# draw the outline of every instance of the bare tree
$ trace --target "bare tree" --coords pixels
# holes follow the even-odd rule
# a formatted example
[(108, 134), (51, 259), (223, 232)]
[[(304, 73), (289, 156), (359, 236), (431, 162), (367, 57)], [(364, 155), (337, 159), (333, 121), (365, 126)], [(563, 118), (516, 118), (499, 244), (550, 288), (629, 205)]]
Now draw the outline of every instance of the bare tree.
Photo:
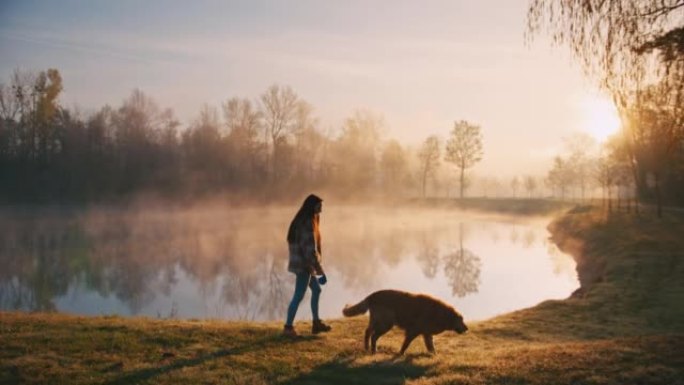
[(440, 157), (440, 142), (438, 137), (433, 135), (427, 138), (424, 142), (418, 154), (420, 162), (420, 175), (422, 183), (422, 195), (424, 199), (426, 196), (426, 187), (428, 178), (433, 177), (439, 165)]
[(260, 107), (264, 122), (265, 134), (271, 142), (271, 176), (274, 181), (276, 177), (275, 172), (278, 160), (277, 145), (283, 138), (293, 130), (299, 102), (299, 98), (289, 85), (282, 87), (274, 83), (260, 97), (261, 102)]
[(48, 69), (47, 71), (35, 72), (14, 71), (10, 82), (10, 86), (0, 85), (0, 124), (7, 124), (11, 121), (16, 122), (16, 129), (12, 138), (7, 138), (6, 146), (13, 147), (21, 154), (34, 161), (38, 160), (44, 165), (49, 161), (48, 157), (53, 155), (60, 149), (56, 120), (59, 116), (61, 108), (58, 104), (58, 98), (63, 88), (61, 75), (57, 69)]
[(235, 134), (252, 138), (255, 138), (261, 125), (261, 113), (253, 107), (252, 102), (248, 99), (242, 99), (235, 97), (226, 101), (223, 105), (223, 117), (229, 134)]
[(249, 99), (233, 97), (222, 104), (224, 123), (228, 131), (226, 136), (228, 156), (231, 161), (229, 166), (234, 174), (234, 183), (244, 188), (250, 188), (262, 178), (265, 171), (268, 167), (266, 156), (266, 148), (267, 142), (260, 141), (258, 137), (263, 126), (260, 112)]
[(226, 181), (232, 170), (227, 170), (225, 166), (228, 155), (222, 140), (221, 127), (218, 110), (214, 107), (205, 104), (200, 111), (199, 115), (188, 129), (183, 134), (183, 141), (184, 153), (189, 173), (187, 177), (194, 181), (193, 186), (199, 186), (217, 188)]
[(15, 105), (14, 110), (18, 113), (17, 117), (20, 121), (21, 124), (25, 125), (30, 123), (32, 113), (35, 109), (35, 102), (37, 99), (34, 86), (38, 75), (33, 72), (26, 72), (18, 70), (15, 70), (12, 75), (10, 86)]
[(309, 180), (313, 179), (316, 167), (323, 149), (323, 142), (325, 138), (318, 129), (319, 123), (318, 119), (314, 115), (314, 110), (312, 105), (305, 101), (300, 100), (295, 111), (295, 118), (293, 132), (296, 139), (296, 160), (301, 176)]
[(21, 107), (19, 98), (17, 96), (16, 89), (17, 85), (14, 84), (6, 85), (4, 83), (0, 83), (0, 118), (4, 121), (14, 120), (18, 115)]
[(460, 197), (463, 198), (466, 181), (465, 180), (465, 170), (473, 166), (482, 159), (483, 152), (482, 147), (482, 137), (480, 127), (464, 120), (455, 123), (446, 147), (446, 155), (445, 160), (455, 164), (460, 171)]
[(25, 73), (15, 70), (12, 77), (9, 85), (0, 84), (0, 152), (4, 155), (11, 156), (27, 154), (31, 149), (28, 145), (28, 128), (30, 112), (27, 104), (35, 78), (34, 74)]

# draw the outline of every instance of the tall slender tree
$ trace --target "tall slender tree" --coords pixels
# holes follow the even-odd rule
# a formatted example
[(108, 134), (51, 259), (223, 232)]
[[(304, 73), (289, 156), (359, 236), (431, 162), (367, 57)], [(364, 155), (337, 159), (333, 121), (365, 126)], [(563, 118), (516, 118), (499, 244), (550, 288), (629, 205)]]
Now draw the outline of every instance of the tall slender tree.
[(460, 172), (459, 182), (460, 192), (460, 197), (463, 199), (466, 182), (465, 171), (473, 166), (482, 159), (483, 154), (482, 143), (482, 136), (480, 126), (476, 125), (464, 120), (462, 120), (455, 123), (449, 139), (446, 146), (446, 155), (445, 160), (449, 162), (454, 163)]
[(297, 94), (293, 91), (291, 87), (274, 84), (267, 89), (260, 97), (261, 104), (260, 105), (261, 111), (264, 121), (265, 135), (271, 143), (271, 180), (273, 181), (277, 178), (276, 173), (278, 158), (278, 143), (282, 141), (294, 128), (297, 110), (300, 100)]

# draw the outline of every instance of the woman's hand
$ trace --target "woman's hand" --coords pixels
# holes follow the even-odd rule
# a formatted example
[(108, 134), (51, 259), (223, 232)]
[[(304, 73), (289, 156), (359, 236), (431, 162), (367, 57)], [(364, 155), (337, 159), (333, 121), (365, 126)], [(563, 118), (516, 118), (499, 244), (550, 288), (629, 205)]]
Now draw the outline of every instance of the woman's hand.
[(325, 285), (327, 282), (327, 278), (325, 274), (319, 277), (318, 278), (318, 283), (321, 285)]

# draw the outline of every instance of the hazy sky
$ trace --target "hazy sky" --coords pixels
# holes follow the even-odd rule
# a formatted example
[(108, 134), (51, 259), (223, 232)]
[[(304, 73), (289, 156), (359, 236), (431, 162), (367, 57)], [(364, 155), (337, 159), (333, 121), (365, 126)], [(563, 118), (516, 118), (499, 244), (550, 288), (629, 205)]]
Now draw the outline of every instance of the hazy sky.
[(551, 47), (545, 37), (525, 46), (524, 37), (527, 0), (481, 1), (243, 1), (70, 1), (0, 0), (0, 82), (7, 82), (14, 68), (41, 70), (52, 67), (60, 69), (66, 85), (61, 104), (89, 111), (107, 104), (117, 106), (136, 86), (154, 98), (163, 107), (172, 107), (185, 125), (192, 120), (204, 103), (216, 105), (233, 96), (255, 98), (272, 83), (289, 84), (299, 95), (313, 104), (324, 128), (338, 129), (355, 108), (366, 108), (383, 115), (387, 124), (386, 137), (395, 137), (405, 144), (421, 141), (430, 134), (439, 134), (445, 139), (455, 120), (466, 119), (483, 126), (485, 158), (475, 171), (480, 174), (507, 176), (517, 173), (543, 173), (549, 168), (551, 155), (562, 146), (561, 138), (586, 127), (597, 93), (565, 50)]

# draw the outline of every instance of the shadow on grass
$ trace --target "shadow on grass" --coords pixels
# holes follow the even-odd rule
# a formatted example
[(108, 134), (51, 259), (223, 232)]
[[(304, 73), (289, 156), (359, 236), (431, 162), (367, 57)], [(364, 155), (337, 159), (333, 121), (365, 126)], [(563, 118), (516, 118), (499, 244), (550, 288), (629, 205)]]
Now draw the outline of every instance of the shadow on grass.
[(113, 379), (105, 383), (106, 385), (134, 384), (143, 382), (160, 375), (179, 369), (200, 365), (206, 362), (228, 356), (241, 354), (262, 349), (270, 345), (281, 344), (293, 344), (316, 339), (316, 337), (303, 336), (293, 339), (287, 338), (280, 335), (275, 335), (259, 339), (247, 344), (228, 349), (222, 349), (193, 358), (184, 359), (180, 359), (162, 366), (146, 368), (124, 373), (119, 377)]
[(325, 364), (315, 368), (310, 372), (302, 375), (289, 381), (282, 383), (283, 385), (308, 384), (363, 384), (386, 385), (397, 385), (404, 384), (406, 380), (415, 379), (424, 375), (429, 368), (425, 366), (414, 365), (411, 359), (391, 359), (358, 365), (354, 364), (353, 358), (343, 358)]

